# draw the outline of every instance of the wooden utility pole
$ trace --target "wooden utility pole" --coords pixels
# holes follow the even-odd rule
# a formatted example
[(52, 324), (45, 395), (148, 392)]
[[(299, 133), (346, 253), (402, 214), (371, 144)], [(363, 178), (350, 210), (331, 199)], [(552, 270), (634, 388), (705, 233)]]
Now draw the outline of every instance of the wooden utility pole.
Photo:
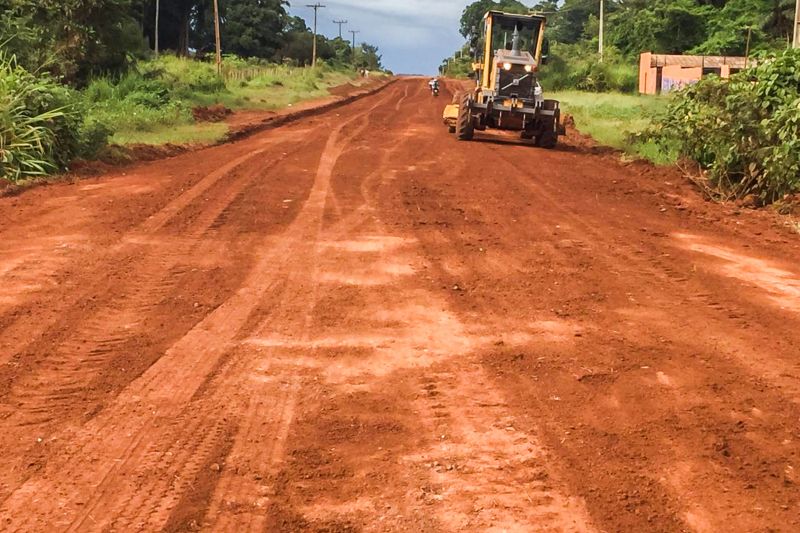
[(159, 40), (160, 6), (160, 0), (156, 0), (155, 9), (155, 57), (158, 58), (160, 50), (159, 49)]
[(794, 31), (793, 48), (800, 48), (800, 0), (797, 0), (796, 6), (794, 26)]
[(215, 35), (216, 57), (217, 70), (218, 74), (221, 74), (221, 66), (222, 62), (221, 45), (220, 24), (219, 9), (218, 0), (214, 0), (214, 21)]
[(600, 62), (603, 62), (604, 58), (604, 0), (600, 0), (600, 5), (599, 28), (599, 54)]
[(353, 62), (355, 65), (356, 57), (356, 34), (360, 33), (360, 31), (349, 30), (351, 31), (349, 31), (352, 35), (352, 52)]
[(342, 27), (343, 25), (348, 23), (348, 21), (346, 20), (334, 20), (333, 22), (339, 26), (339, 38), (342, 39)]
[(745, 58), (745, 63), (744, 68), (747, 69), (748, 67), (750, 51), (752, 34), (752, 26), (748, 26), (747, 31), (746, 51)]
[(317, 20), (318, 10), (321, 8), (325, 8), (326, 6), (318, 3), (311, 5), (307, 5), (305, 6), (314, 9), (314, 25), (313, 34), (312, 57), (312, 67), (316, 67), (317, 55)]

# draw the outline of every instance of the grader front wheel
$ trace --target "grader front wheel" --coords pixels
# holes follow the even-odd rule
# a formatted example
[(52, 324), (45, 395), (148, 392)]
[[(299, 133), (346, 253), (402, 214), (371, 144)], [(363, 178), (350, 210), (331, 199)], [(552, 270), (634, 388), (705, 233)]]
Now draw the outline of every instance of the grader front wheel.
[(456, 137), (459, 140), (467, 141), (472, 139), (474, 135), (474, 124), (471, 107), (471, 98), (468, 92), (461, 97), (458, 117), (455, 130)]
[(537, 135), (535, 142), (536, 146), (548, 149), (552, 149), (556, 147), (558, 143), (558, 139), (560, 123), (560, 116), (559, 103), (554, 100), (545, 100), (543, 103), (543, 109), (554, 112), (552, 119), (546, 124), (542, 132)]

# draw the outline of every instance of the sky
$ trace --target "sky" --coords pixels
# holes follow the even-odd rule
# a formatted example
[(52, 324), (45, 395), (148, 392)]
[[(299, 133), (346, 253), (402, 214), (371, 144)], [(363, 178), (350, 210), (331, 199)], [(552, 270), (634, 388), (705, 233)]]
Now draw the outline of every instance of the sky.
[[(436, 74), (443, 59), (460, 48), (465, 41), (459, 32), (461, 13), (470, 0), (319, 0), (326, 8), (319, 10), (318, 32), (328, 37), (338, 37), (338, 27), (332, 20), (349, 20), (348, 24), (344, 26), (343, 31), (358, 30), (357, 43), (366, 42), (378, 46), (383, 56), (383, 65), (397, 74)], [(314, 4), (318, 1), (292, 0), (290, 13), (304, 18), (310, 28), (313, 23), (313, 9), (305, 7), (306, 4)], [(344, 38), (351, 38), (350, 33), (344, 33)]]

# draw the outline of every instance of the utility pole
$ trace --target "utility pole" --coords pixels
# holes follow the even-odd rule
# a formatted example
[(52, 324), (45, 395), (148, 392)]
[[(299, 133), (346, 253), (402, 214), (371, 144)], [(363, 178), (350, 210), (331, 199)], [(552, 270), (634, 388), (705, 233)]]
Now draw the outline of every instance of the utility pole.
[(346, 20), (334, 20), (333, 22), (339, 26), (339, 38), (342, 39), (342, 27), (343, 25), (348, 23), (348, 21)]
[(216, 55), (216, 59), (217, 69), (218, 75), (221, 74), (221, 66), (222, 62), (221, 47), (220, 22), (219, 9), (218, 0), (214, 0), (213, 6), (214, 8), (214, 21), (215, 37)]
[(603, 62), (604, 58), (604, 0), (600, 0), (600, 6), (599, 29), (599, 54), (600, 62)]
[(155, 57), (158, 58), (160, 50), (159, 49), (159, 32), (160, 4), (160, 0), (156, 0), (155, 9), (156, 9), (155, 16)]
[(352, 35), (352, 50), (353, 62), (355, 65), (356, 57), (356, 34), (360, 33), (360, 31), (349, 30), (349, 31)]
[(306, 5), (306, 7), (314, 9), (314, 25), (313, 34), (312, 57), (312, 67), (316, 67), (317, 55), (317, 20), (318, 10), (321, 8), (325, 8), (326, 6), (318, 3), (311, 5)]
[(746, 53), (745, 58), (745, 63), (744, 68), (747, 69), (748, 67), (750, 51), (751, 42), (752, 34), (752, 26), (748, 26), (747, 29)]
[(794, 27), (794, 31), (793, 48), (800, 48), (800, 0), (797, 0), (796, 6)]

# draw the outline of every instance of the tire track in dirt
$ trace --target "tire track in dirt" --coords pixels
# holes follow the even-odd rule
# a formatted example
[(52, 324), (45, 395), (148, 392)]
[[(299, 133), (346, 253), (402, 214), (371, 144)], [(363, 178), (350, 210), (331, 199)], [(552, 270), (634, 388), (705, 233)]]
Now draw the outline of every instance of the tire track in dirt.
[[(327, 300), (337, 293), (358, 295), (371, 319), (354, 317), (357, 328), (343, 332), (325, 324), (317, 311), (316, 335), (311, 340), (299, 339), (292, 335), (255, 338), (252, 342), (278, 357), (286, 364), (303, 364), (333, 387), (334, 401), (343, 400), (354, 390), (375, 390), (398, 371), (422, 372), (429, 376), (429, 366), (458, 358), (462, 360), (478, 345), (490, 342), (469, 332), (445, 309), (437, 310), (442, 304), (414, 281), (414, 273), (402, 269), (392, 276), (384, 265), (415, 262), (417, 244), (393, 234), (376, 215), (370, 190), (393, 178), (402, 154), (415, 150), (413, 138), (403, 129), (400, 139), (369, 139), (373, 143), (393, 146), (377, 166), (384, 171), (367, 173), (360, 181), (360, 195), (349, 195), (342, 224), (331, 221), (326, 232), (327, 249), (320, 274), (330, 284), (324, 291)], [(309, 406), (293, 433), (291, 457), (279, 479), (302, 479), (304, 505), (298, 508), (292, 501), (295, 487), (285, 487), (290, 494), (278, 494), (271, 513), (273, 529), (358, 528), (357, 524), (364, 524), (367, 530), (381, 531), (403, 522), (382, 522), (387, 516), (377, 514), (397, 498), (398, 485), (415, 492), (419, 483), (427, 484), (423, 459), (411, 455), (402, 459), (403, 469), (374, 465), (370, 456), (360, 456), (364, 462), (352, 466), (358, 476), (353, 480), (303, 475), (296, 458), (332, 455), (324, 464), (352, 461), (347, 454), (323, 451), (335, 441), (326, 441), (325, 424), (338, 424), (337, 418), (318, 420), (313, 413), (326, 408), (316, 404)], [(491, 491), (497, 499), (504, 493), (504, 501), (484, 502), (492, 516), (499, 516), (510, 501), (520, 509), (529, 508), (529, 516), (517, 515), (508, 521), (524, 528), (530, 519), (546, 520), (549, 528), (568, 530), (577, 518), (567, 523), (561, 521), (572, 512), (562, 508), (564, 500), (553, 486), (537, 486), (541, 500), (532, 503), (518, 494)], [(458, 524), (448, 514), (448, 502), (409, 500), (404, 503), (403, 516), (419, 521), (421, 515), (431, 516), (431, 510), (437, 511), (437, 529), (458, 530)], [(368, 486), (368, 492), (356, 488), (376, 468), (383, 468), (393, 482), (382, 487)], [(521, 475), (547, 467), (545, 458), (538, 456), (525, 465), (518, 465)], [(481, 408), (473, 414), (474, 424), (486, 424), (497, 413)], [(479, 455), (482, 450), (479, 440), (471, 439), (464, 446), (464, 453)], [(354, 492), (350, 505), (338, 505), (329, 500), (337, 495)], [(354, 279), (341, 270), (357, 263), (365, 273)], [(496, 453), (512, 457), (517, 451), (510, 441), (496, 441), (506, 448)], [(414, 397), (393, 398), (397, 406), (414, 405)], [(325, 308), (346, 308), (335, 300), (325, 302)], [(449, 406), (455, 410), (464, 397), (457, 397)], [(364, 237), (354, 241), (350, 226)], [(454, 489), (452, 497), (462, 501), (465, 496)], [(359, 154), (357, 141), (351, 151), (355, 158)], [(358, 441), (348, 440), (347, 446), (358, 446)], [(321, 494), (309, 503), (309, 494)], [(479, 523), (471, 523), (475, 530), (481, 530)], [(354, 352), (356, 357), (342, 357), (349, 352)], [(345, 176), (349, 169), (347, 165), (341, 170)], [(321, 435), (312, 438), (307, 432)], [(427, 419), (423, 411), (418, 418)], [(460, 373), (454, 369), (448, 376)], [(356, 407), (347, 401), (348, 408)]]
[[(4, 504), (6, 510), (23, 507), (32, 494), (45, 492), (65, 495), (55, 515), (45, 509), (29, 523), (23, 521), (15, 526), (21, 530), (43, 523), (63, 524), (65, 519), (75, 527), (85, 524), (89, 515), (78, 500), (89, 494), (95, 494), (96, 501), (91, 507), (107, 508), (109, 503), (127, 500), (131, 496), (118, 492), (116, 481), (122, 469), (134, 464), (143, 447), (159, 437), (158, 421), (174, 419), (186, 409), (194, 394), (212, 372), (217, 363), (231, 348), (240, 329), (275, 278), (274, 264), (285, 264), (298, 242), (302, 246), (313, 241), (318, 231), (327, 190), (326, 178), (337, 158), (339, 135), (346, 122), (332, 133), (320, 163), (319, 177), (298, 217), (279, 240), (269, 239), (259, 261), (236, 294), (209, 315), (177, 343), (138, 379), (119, 395), (115, 402), (70, 439), (70, 444), (78, 447), (72, 454), (94, 458), (92, 472), (64, 465), (51, 467), (56, 476), (50, 480), (40, 478), (28, 482), (12, 494)], [(164, 523), (169, 517), (170, 508), (161, 508), (154, 512), (145, 504), (147, 517), (138, 514), (128, 522)], [(202, 464), (204, 455), (197, 453), (192, 457), (193, 465)], [(188, 479), (192, 477), (194, 466), (187, 471), (181, 470), (179, 476)], [(239, 387), (239, 376), (234, 376), (228, 387)], [(198, 413), (197, 417), (202, 420), (208, 413)], [(146, 469), (148, 464), (138, 464), (138, 469)], [(154, 229), (167, 221), (162, 218)], [(72, 495), (65, 496), (68, 486)], [(152, 494), (161, 494), (157, 489)]]
[[(165, 238), (158, 236), (131, 236), (128, 241), (138, 247), (141, 258), (122, 286), (113, 288), (108, 300), (91, 311), (81, 308), (72, 311), (80, 316), (80, 320), (47, 358), (14, 381), (1, 406), (6, 425), (29, 434), (33, 432), (43, 439), (84, 411), (97, 410), (98, 403), (106, 393), (104, 386), (97, 390), (93, 384), (106, 368), (131, 350), (142, 350), (138, 346), (153, 335), (146, 328), (148, 316), (157, 311), (186, 276), (201, 266), (194, 257), (203, 249), (202, 261), (204, 265), (224, 263), (225, 247), (205, 245), (203, 239), (220, 214), (249, 183), (262, 179), (292, 151), (290, 150), (267, 165), (243, 164), (235, 169), (232, 181), (226, 181), (211, 201), (203, 201), (203, 210), (183, 230), (180, 238)], [(0, 441), (3, 449), (14, 449), (19, 438), (16, 433), (6, 433)], [(23, 455), (13, 470), (24, 472), (24, 464), (31, 459)], [(5, 481), (3, 494), (21, 480)]]
[[(266, 509), (274, 489), (271, 484), (276, 472), (276, 466), (283, 460), (285, 444), (294, 415), (300, 385), (299, 368), (290, 364), (285, 368), (264, 368), (274, 357), (274, 352), (260, 352), (228, 382), (238, 387), (247, 382), (247, 409), (218, 486), (212, 498), (206, 518), (208, 528), (218, 531), (261, 531), (266, 525)], [(314, 213), (308, 219), (309, 226), (315, 228), (313, 237), (309, 234), (292, 249), (291, 254), (295, 262), (312, 264), (311, 270), (299, 270), (291, 267), (281, 273), (287, 280), (283, 298), (273, 311), (261, 322), (255, 331), (289, 331), (303, 341), (308, 340), (311, 324), (311, 315), (317, 300), (316, 260), (325, 209), (330, 200), (330, 183), (337, 163), (353, 138), (368, 127), (370, 115), (389, 100), (390, 94), (361, 115), (333, 130), (318, 164), (314, 187), (305, 206)], [(265, 434), (274, 437), (262, 446), (254, 447), (252, 442), (263, 440)], [(262, 372), (269, 374), (269, 379), (258, 374)], [(257, 374), (253, 375), (252, 367), (257, 367)]]
[[(212, 195), (214, 202), (204, 202), (200, 215), (193, 219), (189, 227), (182, 230), (180, 239), (165, 240), (161, 237), (130, 237), (138, 246), (143, 259), (127, 280), (126, 287), (107, 305), (102, 307), (71, 332), (70, 336), (59, 344), (55, 351), (37, 370), (16, 381), (7, 397), (7, 403), (14, 406), (9, 423), (20, 416), (23, 421), (19, 423), (27, 426), (50, 422), (55, 417), (63, 416), (62, 410), (75, 401), (77, 395), (82, 395), (92, 379), (132, 338), (143, 334), (139, 324), (175, 287), (192, 267), (186, 260), (199, 246), (198, 242), (217, 220), (220, 215), (249, 182), (263, 177), (286, 156), (278, 158), (259, 174), (251, 173), (245, 168), (217, 194)], [(205, 256), (204, 262), (221, 261)]]
[(422, 392), (417, 403), (424, 420), (434, 422), (431, 433), (438, 436), (437, 442), (412, 459), (431, 471), (431, 482), (423, 497), (439, 514), (441, 523), (450, 531), (521, 531), (536, 525), (544, 530), (573, 531), (595, 531), (584, 504), (579, 498), (565, 497), (552, 483), (548, 466), (552, 460), (536, 437), (520, 429), (502, 395), (495, 389), (479, 362), (470, 362), (459, 365), (458, 371), (433, 369), (418, 382)]
[[(687, 283), (686, 275), (664, 260), (664, 253), (652, 249), (647, 252), (625, 240), (618, 240), (612, 245), (606, 242), (607, 238), (599, 229), (599, 225), (591, 223), (568, 208), (560, 208), (562, 204), (550, 186), (535, 179), (534, 175), (528, 174), (532, 179), (524, 182), (531, 190), (545, 198), (562, 220), (568, 218), (571, 227), (564, 228), (565, 232), (573, 233), (575, 238), (591, 237), (590, 252), (593, 258), (601, 257), (610, 270), (617, 265), (630, 265), (635, 267), (628, 271), (629, 275), (646, 278), (648, 282), (637, 285), (646, 295), (641, 299), (657, 302), (663, 300), (662, 294), (679, 295), (687, 301), (700, 301), (719, 314), (715, 321), (718, 330), (736, 332), (739, 328), (730, 326), (757, 325), (759, 320), (742, 320), (743, 313), (734, 305), (719, 303), (726, 299), (701, 292), (705, 284)], [(793, 397), (800, 399), (800, 366), (796, 361), (792, 364), (773, 358), (751, 357), (759, 352), (758, 345), (749, 343), (733, 332), (730, 340), (742, 347), (729, 353), (748, 353), (748, 358), (736, 358), (745, 367), (749, 367), (752, 376), (769, 376), (774, 383)], [(505, 156), (504, 160), (522, 172), (525, 170)], [(653, 280), (659, 284), (654, 287)]]
[[(543, 229), (561, 223), (558, 233), (573, 237), (572, 242), (590, 241), (592, 246), (571, 246), (576, 254), (591, 254), (596, 264), (597, 258), (606, 263), (606, 270), (612, 270), (622, 265), (632, 265), (627, 274), (636, 278), (646, 273), (648, 279), (640, 284), (631, 283), (631, 287), (636, 287), (637, 292), (643, 290), (649, 295), (641, 300), (657, 304), (663, 299), (662, 294), (674, 294), (677, 285), (684, 282), (672, 267), (664, 268), (663, 272), (658, 271), (659, 260), (655, 261), (655, 270), (650, 258), (635, 246), (627, 245), (616, 248), (607, 242), (609, 233), (600, 233), (600, 228), (609, 229), (601, 223), (592, 220), (592, 212), (588, 211), (588, 217), (581, 218), (567, 208), (561, 206), (562, 202), (549, 191), (554, 187), (553, 181), (539, 180), (514, 162), (515, 168), (532, 179), (525, 184), (538, 196), (542, 198), (545, 209), (537, 214), (541, 217)], [(717, 499), (710, 493), (693, 500), (685, 501), (686, 515), (687, 522), (698, 516), (724, 516), (723, 512), (730, 512), (730, 507), (726, 508), (715, 505)], [(687, 493), (687, 485), (674, 485), (675, 477), (667, 476), (666, 480), (662, 479), (665, 488), (674, 494), (677, 499), (684, 500)], [(694, 391), (695, 399), (688, 402), (710, 405), (723, 403), (711, 392), (698, 396), (698, 391)], [(653, 324), (648, 324), (646, 329), (638, 336), (650, 334), (655, 339), (669, 338), (674, 334), (666, 329), (658, 333), (652, 332)], [(666, 405), (691, 398), (685, 389), (679, 391), (674, 389), (674, 398), (665, 401)], [(704, 470), (713, 477), (708, 468), (697, 463), (693, 465), (696, 480), (704, 477), (698, 472)], [(685, 457), (693, 455), (692, 445), (684, 448), (684, 453), (675, 453), (676, 457)], [(775, 396), (773, 390), (771, 400), (768, 393), (765, 398), (768, 405), (778, 405), (779, 400)], [(794, 397), (793, 387), (782, 382), (784, 392), (789, 392)], [(704, 511), (700, 502), (704, 502), (714, 508), (711, 512)], [(662, 446), (668, 449), (675, 446), (674, 441), (665, 441)], [(559, 418), (558, 410), (551, 410), (550, 419)], [(760, 455), (756, 450), (751, 449), (746, 453), (751, 457)], [(709, 346), (704, 350), (712, 354), (719, 346)], [(724, 427), (725, 421), (721, 417), (717, 422), (717, 427)], [(514, 176), (516, 181), (522, 182), (515, 172), (509, 172), (508, 176)], [(731, 329), (726, 324), (720, 323), (720, 330)], [(687, 348), (691, 351), (705, 349), (698, 346)], [(737, 496), (747, 498), (747, 492), (741, 491)], [(644, 391), (653, 386), (643, 382)], [(760, 372), (751, 370), (752, 375), (760, 375)], [(691, 486), (698, 486), (698, 481), (692, 481)], [(500, 157), (485, 154), (495, 160)], [(695, 342), (704, 340), (701, 335)], [(774, 458), (768, 461), (774, 464)], [(572, 205), (568, 200), (565, 205)], [(762, 500), (761, 505), (768, 503)], [(580, 263), (580, 259), (572, 261)], [(502, 157), (507, 161), (509, 157)], [(671, 469), (666, 467), (667, 472)]]
[[(88, 265), (91, 270), (87, 271), (81, 257), (74, 258), (78, 263), (72, 266), (80, 270), (85, 277), (94, 281), (90, 285), (79, 287), (70, 293), (69, 297), (56, 300), (57, 305), (49, 309), (50, 317), (46, 320), (38, 319), (35, 323), (25, 319), (27, 315), (18, 310), (17, 319), (13, 320), (0, 331), (3, 336), (15, 340), (14, 345), (18, 351), (7, 350), (0, 358), (0, 364), (6, 363), (19, 352), (19, 348), (36, 341), (50, 328), (62, 321), (65, 313), (76, 308), (96, 294), (101, 294), (119, 286), (119, 280), (124, 281), (130, 279), (129, 270), (135, 267), (130, 260), (148, 256), (146, 245), (153, 241), (152, 236), (158, 233), (169, 220), (197, 199), (212, 186), (241, 167), (261, 158), (266, 148), (261, 148), (256, 152), (237, 157), (215, 171), (208, 174), (190, 188), (168, 203), (157, 212), (121, 237), (116, 244), (105, 250)], [(276, 143), (286, 146), (291, 146), (291, 140), (295, 137), (289, 136), (289, 140), (262, 140), (258, 144)], [(46, 279), (48, 274), (37, 269), (38, 274)], [(201, 223), (200, 234), (207, 229)], [(296, 136), (301, 136), (305, 133), (301, 129)]]

